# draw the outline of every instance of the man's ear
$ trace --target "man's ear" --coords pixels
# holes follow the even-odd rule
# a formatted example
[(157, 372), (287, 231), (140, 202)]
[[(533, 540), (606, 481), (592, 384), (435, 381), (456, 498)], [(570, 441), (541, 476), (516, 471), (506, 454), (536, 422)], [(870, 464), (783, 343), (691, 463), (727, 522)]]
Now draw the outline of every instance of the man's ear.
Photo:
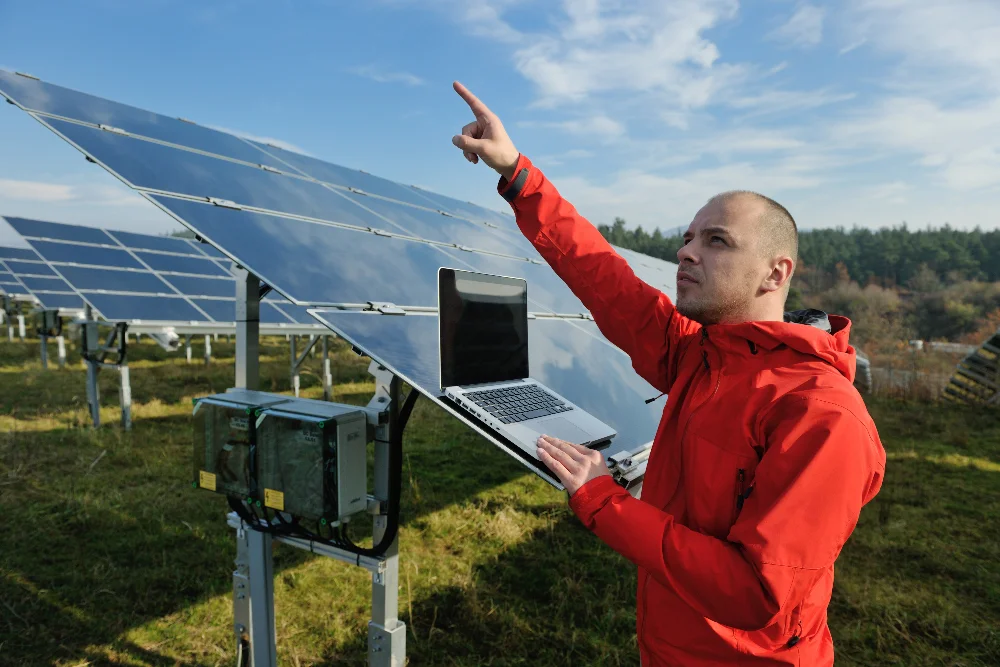
[(762, 292), (775, 292), (787, 286), (794, 272), (795, 264), (793, 260), (789, 257), (785, 256), (777, 259), (773, 265), (771, 271), (765, 278), (761, 285)]

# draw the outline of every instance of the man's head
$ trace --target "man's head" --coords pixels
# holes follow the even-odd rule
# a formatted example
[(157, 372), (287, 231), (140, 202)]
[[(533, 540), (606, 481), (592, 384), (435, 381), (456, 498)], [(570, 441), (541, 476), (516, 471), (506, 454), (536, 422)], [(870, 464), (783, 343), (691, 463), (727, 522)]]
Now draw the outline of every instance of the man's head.
[(703, 324), (728, 323), (761, 320), (781, 320), (792, 274), (797, 260), (798, 242), (797, 227), (792, 217), (782, 205), (760, 194), (746, 191), (731, 191), (714, 196), (695, 216), (684, 236), (685, 244), (678, 252), (677, 308), (682, 314)]

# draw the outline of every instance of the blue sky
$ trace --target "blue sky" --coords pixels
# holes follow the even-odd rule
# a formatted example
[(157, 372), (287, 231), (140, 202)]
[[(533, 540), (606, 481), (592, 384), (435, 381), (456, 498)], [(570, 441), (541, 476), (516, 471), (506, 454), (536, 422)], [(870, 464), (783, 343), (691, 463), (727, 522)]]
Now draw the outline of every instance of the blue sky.
[[(85, 3), (0, 0), (0, 67), (30, 72), (48, 81), (145, 108), (287, 144), (325, 159), (497, 208), (505, 205), (494, 193), (495, 177), (483, 166), (468, 165), (449, 139), (470, 117), (449, 84), (461, 79), (498, 113), (521, 151), (530, 156), (585, 215), (598, 224), (622, 215), (630, 224), (671, 230), (687, 224), (709, 195), (733, 188), (757, 189), (787, 205), (803, 228), (900, 224), (1000, 227), (1000, 3), (990, 0), (846, 0), (828, 3), (791, 0), (563, 0), (417, 0), (214, 2), (91, 0)], [(174, 223), (17, 109), (0, 106), (0, 213), (150, 232), (174, 229)], [(0, 243), (18, 243), (12, 231), (0, 228)]]

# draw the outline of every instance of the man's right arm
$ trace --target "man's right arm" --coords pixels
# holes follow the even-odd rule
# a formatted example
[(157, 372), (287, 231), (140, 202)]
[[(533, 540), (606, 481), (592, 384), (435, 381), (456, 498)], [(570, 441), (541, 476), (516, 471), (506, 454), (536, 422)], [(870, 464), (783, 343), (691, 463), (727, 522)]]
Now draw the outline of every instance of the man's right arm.
[(590, 311), (603, 334), (613, 343), (629, 355), (636, 371), (653, 386), (666, 393), (675, 378), (678, 347), (683, 336), (697, 332), (699, 325), (681, 315), (667, 296), (638, 278), (623, 258), (617, 254), (596, 228), (578, 213), (573, 205), (562, 197), (541, 171), (522, 155), (518, 160), (510, 180), (501, 177), (499, 192), (512, 206), (519, 228), (549, 264)]
[(613, 250), (596, 228), (581, 216), (530, 161), (518, 152), (499, 119), (485, 104), (460, 83), (455, 82), (454, 87), (476, 117), (452, 141), (471, 163), (484, 162), (501, 175), (500, 192), (513, 207), (519, 227), (555, 271), (590, 311), (600, 329), (609, 340), (629, 355), (636, 371), (654, 387), (667, 392), (675, 377), (680, 341), (685, 335), (697, 332), (700, 326), (679, 314), (667, 296), (636, 277), (626, 261)]

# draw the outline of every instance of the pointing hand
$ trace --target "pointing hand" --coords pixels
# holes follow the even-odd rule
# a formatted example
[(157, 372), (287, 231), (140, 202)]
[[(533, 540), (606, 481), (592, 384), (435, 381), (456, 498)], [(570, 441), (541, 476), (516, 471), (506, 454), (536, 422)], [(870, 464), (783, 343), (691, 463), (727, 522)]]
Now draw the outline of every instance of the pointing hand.
[(472, 93), (459, 82), (454, 82), (454, 90), (467, 102), (476, 119), (464, 127), (461, 134), (453, 137), (452, 143), (462, 150), (467, 160), (475, 164), (481, 159), (502, 176), (508, 180), (512, 179), (519, 156), (519, 152), (507, 134), (499, 118), (492, 112)]

